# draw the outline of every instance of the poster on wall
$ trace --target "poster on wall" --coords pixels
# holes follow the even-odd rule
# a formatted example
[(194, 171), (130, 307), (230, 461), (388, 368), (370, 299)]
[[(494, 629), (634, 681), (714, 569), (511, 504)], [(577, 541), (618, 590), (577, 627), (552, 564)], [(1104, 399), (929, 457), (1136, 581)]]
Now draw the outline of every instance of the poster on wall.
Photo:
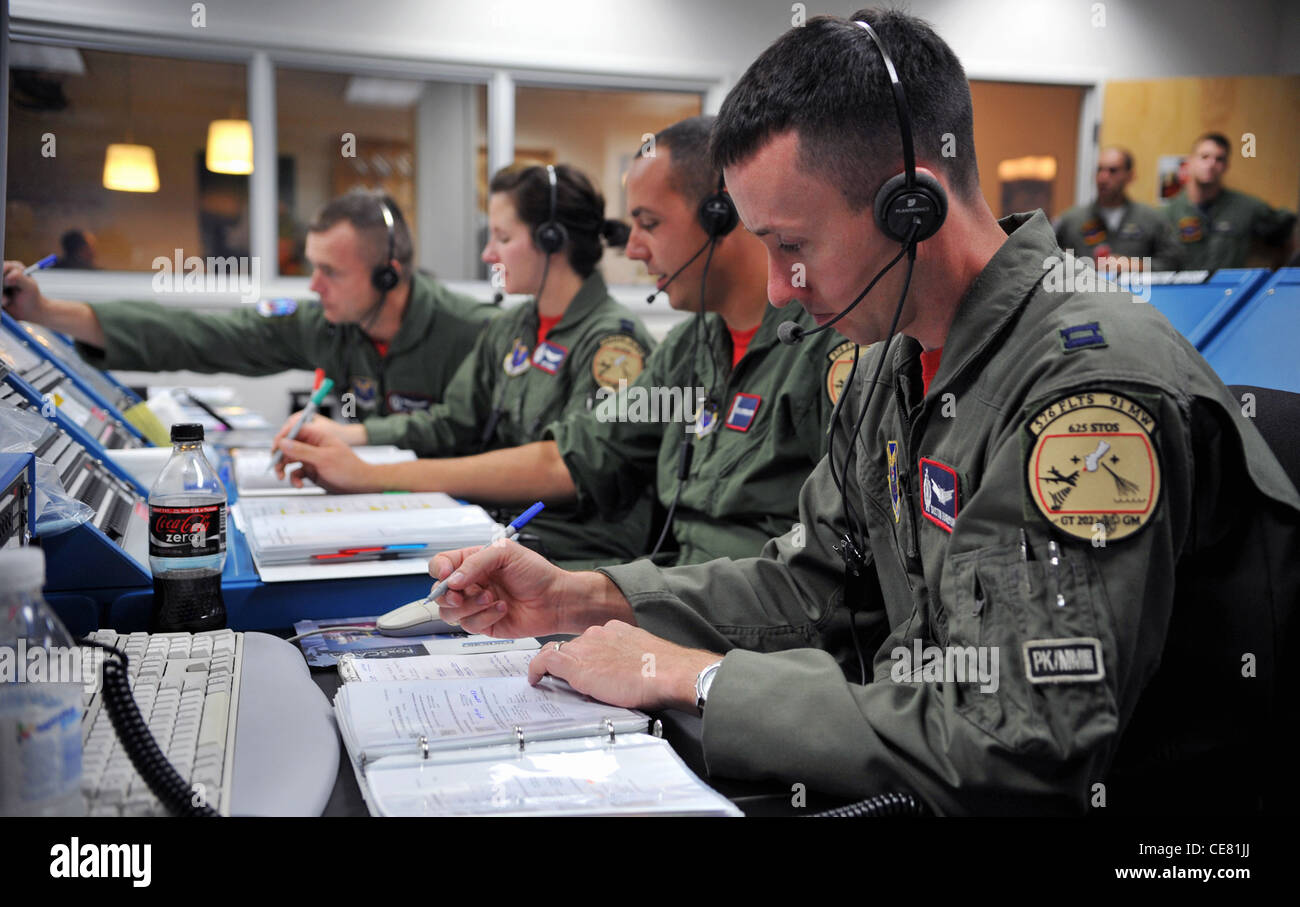
[(1179, 194), (1185, 179), (1184, 164), (1187, 156), (1180, 154), (1160, 155), (1157, 160), (1157, 203), (1164, 203)]

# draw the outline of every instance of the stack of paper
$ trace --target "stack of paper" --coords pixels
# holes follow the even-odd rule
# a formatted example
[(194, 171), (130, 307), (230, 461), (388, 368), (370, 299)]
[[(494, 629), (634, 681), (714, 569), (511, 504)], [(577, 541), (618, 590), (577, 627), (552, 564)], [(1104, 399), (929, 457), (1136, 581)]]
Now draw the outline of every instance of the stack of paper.
[(238, 502), (238, 521), (258, 566), (312, 563), (326, 564), (418, 559), (426, 559), (441, 551), (489, 543), (500, 527), (480, 506), (462, 505), (443, 493), (257, 497)]
[[(521, 676), (481, 676), (470, 678), (344, 684), (335, 697), (335, 717), (371, 814), (392, 816), (685, 814), (740, 816), (739, 810), (692, 774), (663, 739), (645, 733), (649, 723), (645, 714), (596, 702), (551, 677), (534, 688)], [(499, 660), (496, 668), (508, 671), (514, 668)]]
[[(238, 448), (231, 452), (237, 490), (240, 497), (273, 495), (278, 496), (305, 494), (325, 494), (324, 489), (305, 478), (302, 488), (294, 487), (288, 477), (281, 479), (269, 468), (273, 454), (268, 448)], [(363, 461), (372, 464), (388, 464), (416, 460), (415, 452), (390, 445), (353, 447), (353, 452)]]

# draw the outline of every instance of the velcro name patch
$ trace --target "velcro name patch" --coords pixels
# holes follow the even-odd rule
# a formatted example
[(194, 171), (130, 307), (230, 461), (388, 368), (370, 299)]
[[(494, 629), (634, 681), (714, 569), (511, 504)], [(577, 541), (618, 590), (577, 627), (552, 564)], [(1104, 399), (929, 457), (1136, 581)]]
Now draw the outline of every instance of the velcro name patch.
[(1068, 683), (1100, 680), (1105, 676), (1100, 639), (1095, 638), (1067, 638), (1063, 639), (1027, 640), (1022, 646), (1026, 676), (1031, 683)]

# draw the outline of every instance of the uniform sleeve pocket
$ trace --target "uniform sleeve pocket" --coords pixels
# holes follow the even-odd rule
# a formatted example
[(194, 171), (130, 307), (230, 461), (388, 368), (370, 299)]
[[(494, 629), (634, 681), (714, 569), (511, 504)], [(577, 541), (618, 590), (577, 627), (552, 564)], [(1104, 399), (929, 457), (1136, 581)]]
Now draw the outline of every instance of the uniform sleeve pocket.
[(969, 551), (952, 559), (951, 589), (946, 574), (944, 604), (950, 646), (974, 646), (977, 663), (996, 666), (992, 683), (960, 685), (959, 709), (972, 721), (1016, 751), (1061, 757), (1084, 751), (1116, 729), (1114, 698), (1110, 691), (1108, 658), (1113, 657), (1110, 634), (1099, 628), (1096, 571), (1085, 553), (1063, 548), (1053, 565), (1045, 549), (1023, 556), (1018, 543)]

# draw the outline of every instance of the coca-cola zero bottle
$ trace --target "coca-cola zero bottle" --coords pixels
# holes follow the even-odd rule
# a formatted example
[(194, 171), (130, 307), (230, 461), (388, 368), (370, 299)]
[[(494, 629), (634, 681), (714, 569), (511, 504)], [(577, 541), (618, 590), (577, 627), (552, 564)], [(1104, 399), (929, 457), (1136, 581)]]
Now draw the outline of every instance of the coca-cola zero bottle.
[(171, 427), (172, 454), (149, 493), (149, 543), (150, 565), (154, 581), (154, 600), (151, 623), (152, 632), (198, 631), (225, 628), (227, 616), (221, 593), (221, 577), (226, 554), (226, 489), (203, 452), (203, 427), (195, 423), (177, 423)]

